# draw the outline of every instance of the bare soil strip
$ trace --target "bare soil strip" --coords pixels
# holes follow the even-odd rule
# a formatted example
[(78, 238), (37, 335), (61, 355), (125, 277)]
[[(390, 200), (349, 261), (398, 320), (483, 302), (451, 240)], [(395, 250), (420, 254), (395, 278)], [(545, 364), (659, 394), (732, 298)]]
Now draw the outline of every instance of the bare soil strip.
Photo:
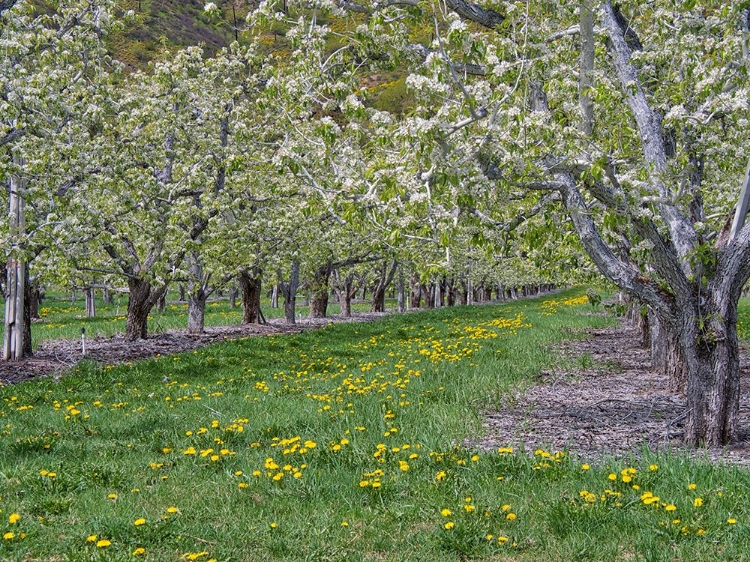
[[(639, 457), (644, 451), (676, 450), (681, 447), (681, 437), (685, 416), (685, 398), (670, 392), (667, 379), (651, 371), (649, 353), (640, 346), (640, 337), (636, 330), (624, 325), (615, 328), (590, 330), (585, 340), (565, 342), (559, 350), (579, 366), (574, 371), (555, 370), (541, 373), (535, 385), (508, 398), (506, 407), (499, 411), (485, 412), (484, 437), (470, 444), (483, 449), (493, 449), (510, 445), (531, 452), (539, 448), (546, 450), (567, 450), (582, 459), (593, 460), (609, 457)], [(739, 440), (723, 450), (695, 452), (715, 460), (750, 465), (750, 359), (746, 351), (742, 350), (742, 391)]]

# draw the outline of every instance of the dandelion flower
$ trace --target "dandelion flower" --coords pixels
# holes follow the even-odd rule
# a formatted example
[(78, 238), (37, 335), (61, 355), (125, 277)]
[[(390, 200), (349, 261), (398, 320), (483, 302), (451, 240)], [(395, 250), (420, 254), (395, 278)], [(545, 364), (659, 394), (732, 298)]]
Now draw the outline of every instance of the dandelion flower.
[(139, 518), (135, 520), (133, 524), (136, 526), (141, 526), (145, 524), (146, 523), (146, 519), (144, 518)]
[(666, 511), (671, 512), (675, 511), (677, 509), (675, 505), (674, 504), (670, 504), (665, 507)]
[(590, 469), (590, 465), (588, 464), (583, 464), (581, 467), (582, 470), (585, 471), (589, 470)]
[(98, 538), (98, 536), (96, 535), (91, 535), (86, 538), (87, 543), (88, 542), (96, 542)]
[(139, 547), (135, 549), (132, 554), (134, 556), (141, 556), (145, 554), (145, 548), (141, 547)]
[(444, 528), (447, 530), (453, 529), (455, 526), (455, 524), (451, 521), (449, 521), (444, 524)]
[(694, 507), (701, 507), (703, 504), (703, 499), (699, 497), (698, 497), (694, 499), (693, 503)]
[(506, 520), (511, 521), (517, 520), (515, 519), (517, 518), (516, 514), (511, 512), (506, 515)]
[(6, 540), (12, 540), (15, 536), (16, 535), (12, 532), (7, 532), (3, 535), (3, 539)]
[(9, 524), (16, 524), (20, 519), (20, 515), (17, 513), (12, 513), (9, 517)]
[(95, 545), (99, 548), (105, 548), (111, 545), (111, 541), (110, 541), (106, 539), (100, 539)]
[(733, 525), (737, 523), (736, 519), (734, 518), (728, 518), (727, 521), (728, 524)]
[(177, 507), (171, 506), (167, 508), (167, 512), (172, 514), (174, 513), (178, 513), (179, 511), (179, 509)]
[(451, 514), (452, 516), (452, 511), (450, 509), (446, 508), (444, 508), (440, 512), (443, 517), (449, 517)]

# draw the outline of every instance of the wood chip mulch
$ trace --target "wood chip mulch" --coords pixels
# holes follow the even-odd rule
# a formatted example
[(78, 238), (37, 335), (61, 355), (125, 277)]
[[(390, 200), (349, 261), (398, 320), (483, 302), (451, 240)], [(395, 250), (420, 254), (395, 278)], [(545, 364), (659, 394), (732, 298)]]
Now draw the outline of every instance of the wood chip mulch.
[[(560, 352), (578, 366), (573, 370), (554, 370), (542, 372), (530, 387), (511, 396), (503, 409), (485, 413), (484, 436), (467, 444), (487, 450), (511, 445), (532, 452), (539, 448), (549, 451), (567, 450), (580, 458), (590, 460), (615, 457), (640, 457), (644, 451), (679, 450), (685, 415), (685, 398), (669, 391), (667, 379), (651, 371), (649, 353), (640, 346), (640, 335), (631, 327), (623, 325), (615, 328), (590, 330), (584, 340), (567, 342), (560, 347)], [(750, 466), (750, 357), (747, 350), (743, 350), (741, 363), (742, 391), (739, 436), (738, 442), (722, 450), (690, 451), (694, 455)]]

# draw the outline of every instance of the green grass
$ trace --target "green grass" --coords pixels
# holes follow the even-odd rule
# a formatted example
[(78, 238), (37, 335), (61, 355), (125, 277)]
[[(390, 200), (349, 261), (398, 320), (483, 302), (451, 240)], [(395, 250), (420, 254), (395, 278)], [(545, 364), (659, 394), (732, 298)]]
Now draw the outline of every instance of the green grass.
[[(610, 324), (612, 318), (591, 314), (587, 305), (561, 302), (579, 293), (555, 295), (555, 308), (532, 299), (500, 306), (464, 307), (389, 317), (374, 323), (339, 325), (297, 335), (245, 339), (171, 357), (102, 369), (86, 363), (58, 381), (40, 380), (0, 389), (0, 538), (0, 560), (229, 560), (451, 561), (470, 558), (485, 560), (747, 560), (750, 528), (750, 476), (747, 471), (678, 456), (660, 456), (591, 462), (551, 451), (479, 452), (461, 446), (467, 436), (481, 435), (481, 408), (502, 405), (508, 389), (526, 384), (531, 375), (559, 360), (553, 345), (579, 330)], [(660, 497), (650, 505), (646, 491)]]
[[(85, 318), (85, 303), (81, 295), (72, 303), (69, 295), (54, 293), (43, 300), (40, 310), (41, 321), (32, 324), (32, 340), (35, 348), (43, 341), (66, 339), (76, 339), (80, 337), (81, 328), (85, 328), (87, 337), (110, 337), (125, 332), (125, 317), (127, 306), (127, 294), (119, 294), (113, 297), (113, 304), (107, 304), (97, 297), (96, 318)], [(177, 294), (170, 294), (170, 299), (164, 312), (159, 312), (154, 309), (149, 317), (149, 334), (156, 334), (175, 329), (185, 329), (187, 325), (187, 303), (177, 301)], [(240, 325), (242, 317), (242, 306), (232, 308), (226, 298), (212, 300), (206, 305), (205, 326), (210, 327), (217, 326)], [(268, 319), (283, 318), (284, 314), (282, 300), (279, 308), (271, 308), (269, 300), (264, 300), (261, 305), (264, 316)], [(305, 320), (309, 312), (309, 307), (301, 305), (302, 299), (298, 298), (297, 317)], [(352, 308), (353, 313), (369, 311), (370, 303), (353, 303)], [(331, 303), (328, 308), (328, 315), (340, 314), (339, 304)]]

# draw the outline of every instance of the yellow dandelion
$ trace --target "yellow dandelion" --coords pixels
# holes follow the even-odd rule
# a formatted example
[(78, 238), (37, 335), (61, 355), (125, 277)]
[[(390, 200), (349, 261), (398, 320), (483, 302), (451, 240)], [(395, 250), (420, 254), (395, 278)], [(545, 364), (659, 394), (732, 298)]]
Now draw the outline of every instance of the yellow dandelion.
[(516, 514), (511, 512), (506, 515), (506, 520), (511, 521), (517, 520), (515, 519), (517, 518)]
[(96, 535), (91, 535), (86, 538), (87, 543), (88, 542), (96, 542), (98, 538), (98, 536)]
[(444, 508), (440, 512), (443, 517), (449, 517), (451, 514), (452, 516), (452, 511), (450, 509), (446, 508)]
[(16, 535), (12, 532), (7, 532), (3, 535), (3, 539), (6, 540), (12, 540), (15, 536)]
[(701, 507), (703, 504), (703, 499), (700, 497), (698, 497), (694, 499), (693, 503), (694, 507)]
[(20, 519), (20, 515), (17, 513), (12, 513), (9, 517), (9, 524), (16, 524)]
[(455, 526), (455, 524), (451, 521), (449, 521), (444, 524), (444, 528), (447, 530), (453, 529)]
[(106, 539), (102, 539), (98, 541), (97, 540), (96, 546), (99, 548), (105, 548), (111, 545), (111, 541), (110, 541)]
[(145, 554), (145, 548), (141, 547), (139, 547), (135, 549), (132, 554), (134, 556), (141, 556)]
[(729, 518), (728, 517), (727, 522), (729, 525), (733, 525), (737, 523), (737, 520), (734, 518)]
[(145, 524), (146, 523), (146, 519), (144, 518), (138, 518), (132, 523), (136, 526), (141, 526)]

